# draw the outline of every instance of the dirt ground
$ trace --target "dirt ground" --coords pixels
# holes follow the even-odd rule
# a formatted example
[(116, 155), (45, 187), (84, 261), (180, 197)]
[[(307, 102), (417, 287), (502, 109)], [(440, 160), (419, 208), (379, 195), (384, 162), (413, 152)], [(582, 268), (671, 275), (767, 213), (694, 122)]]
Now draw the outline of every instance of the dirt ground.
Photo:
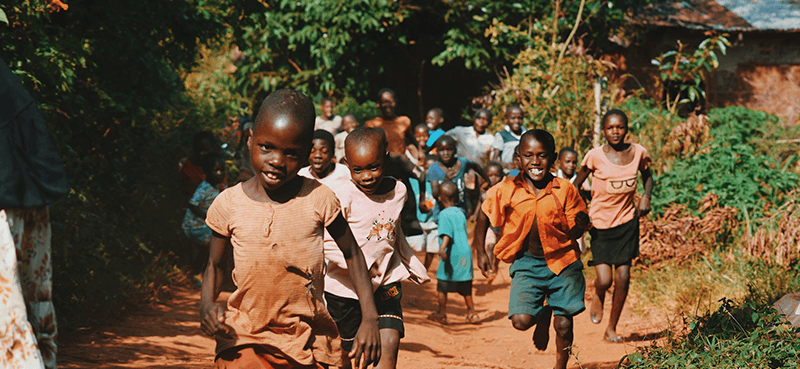
[[(437, 308), (435, 279), (425, 285), (403, 284), (403, 300), (406, 335), (400, 346), (398, 368), (482, 368), (505, 369), (528, 368), (551, 368), (555, 359), (555, 346), (552, 328), (550, 343), (544, 352), (536, 351), (532, 344), (532, 329), (525, 332), (515, 331), (507, 317), (507, 308), (509, 288), (508, 265), (501, 263), (501, 273), (490, 286), (476, 268), (474, 284), (474, 296), (476, 307), (483, 318), (481, 324), (475, 325), (463, 323), (466, 310), (462, 297), (451, 294), (448, 315), (450, 324), (445, 326), (427, 319), (428, 315)], [(199, 289), (177, 289), (174, 299), (165, 304), (152, 306), (135, 313), (123, 320), (100, 327), (64, 333), (59, 338), (58, 365), (62, 368), (213, 368), (214, 341), (201, 333), (198, 319)], [(574, 357), (570, 361), (570, 368), (616, 368), (621, 359), (638, 346), (647, 345), (666, 328), (666, 323), (653, 316), (641, 317), (632, 312), (629, 303), (623, 314), (617, 333), (626, 338), (625, 342), (613, 344), (603, 340), (604, 323), (597, 325), (590, 322), (588, 311), (575, 317)], [(586, 300), (588, 305), (593, 280), (588, 280)], [(608, 318), (611, 294), (607, 295), (605, 318)], [(223, 293), (219, 301), (222, 305), (229, 294)]]

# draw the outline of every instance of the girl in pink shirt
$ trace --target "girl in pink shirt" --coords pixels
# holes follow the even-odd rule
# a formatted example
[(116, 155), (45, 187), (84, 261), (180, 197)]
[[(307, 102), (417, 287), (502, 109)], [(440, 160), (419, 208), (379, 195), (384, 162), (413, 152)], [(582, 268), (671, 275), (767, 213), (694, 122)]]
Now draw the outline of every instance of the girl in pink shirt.
[[(594, 228), (589, 231), (592, 237), (591, 248), (593, 260), (588, 263), (596, 267), (595, 293), (591, 304), (590, 313), (592, 322), (599, 324), (602, 318), (605, 293), (612, 283), (612, 267), (615, 268), (613, 282), (615, 286), (610, 317), (604, 337), (608, 342), (619, 342), (623, 339), (616, 333), (617, 324), (628, 293), (631, 261), (639, 255), (639, 217), (644, 216), (650, 211), (650, 196), (653, 186), (653, 180), (650, 168), (651, 160), (645, 148), (638, 144), (624, 142), (628, 131), (628, 118), (622, 110), (612, 109), (603, 116), (603, 134), (608, 143), (590, 150), (584, 157), (582, 167), (575, 178), (574, 185), (579, 188), (590, 173), (593, 173), (592, 196), (589, 213)], [(638, 173), (641, 173), (644, 191), (637, 208), (634, 204)]]

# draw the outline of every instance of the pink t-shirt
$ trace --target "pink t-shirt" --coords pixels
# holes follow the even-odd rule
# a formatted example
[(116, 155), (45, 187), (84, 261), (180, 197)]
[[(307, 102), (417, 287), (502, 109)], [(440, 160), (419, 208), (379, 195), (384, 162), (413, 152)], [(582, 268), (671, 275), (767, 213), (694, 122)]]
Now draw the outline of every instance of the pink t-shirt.
[[(408, 192), (402, 182), (395, 180), (395, 188), (384, 195), (367, 195), (357, 188), (355, 184), (349, 181), (334, 189), (342, 207), (342, 212), (350, 227), (354, 236), (364, 255), (368, 269), (375, 265), (380, 274), (372, 278), (373, 291), (379, 286), (404, 280), (410, 277), (416, 282), (423, 282), (429, 278), (423, 265), (416, 257), (407, 242), (400, 226), (400, 214)], [(325, 279), (325, 291), (341, 297), (357, 299), (343, 254), (334, 241), (326, 234), (325, 247), (325, 256), (328, 262), (328, 267)]]
[(298, 170), (298, 175), (311, 179), (317, 180), (331, 189), (334, 189), (346, 182), (350, 182), (351, 178), (350, 170), (346, 165), (335, 163), (335, 169), (325, 177), (321, 179), (318, 179), (311, 174), (309, 165)]
[(241, 183), (220, 193), (209, 208), (205, 222), (213, 231), (230, 238), (234, 261), (233, 280), (237, 288), (229, 297), (225, 324), (231, 328), (231, 333), (217, 333), (216, 354), (231, 347), (251, 344), (265, 345), (304, 366), (317, 362), (341, 366), (341, 350), (337, 327), (326, 309), (323, 298), (324, 263), (323, 250), (323, 229), (332, 223), (340, 213), (339, 203), (332, 191), (316, 181), (305, 179), (297, 196), (285, 203), (255, 201), (246, 195)]
[(638, 181), (638, 172), (649, 169), (651, 160), (646, 149), (641, 145), (634, 143), (632, 145), (635, 151), (633, 160), (629, 164), (622, 166), (611, 163), (603, 151), (603, 146), (596, 147), (588, 152), (583, 159), (582, 166), (585, 166), (593, 172), (592, 192), (592, 200), (590, 205), (589, 214), (594, 227), (600, 229), (609, 229), (625, 223), (633, 219), (635, 212), (634, 198)]

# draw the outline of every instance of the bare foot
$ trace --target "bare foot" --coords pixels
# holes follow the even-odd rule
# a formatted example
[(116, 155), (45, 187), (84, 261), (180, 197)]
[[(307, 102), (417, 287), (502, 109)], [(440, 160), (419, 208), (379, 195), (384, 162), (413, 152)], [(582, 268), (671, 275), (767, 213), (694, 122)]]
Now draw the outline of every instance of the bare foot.
[(487, 278), (486, 276), (487, 284), (492, 284), (497, 275), (497, 274), (492, 271), (489, 271), (488, 274)]
[(618, 343), (623, 341), (623, 338), (616, 334), (617, 333), (613, 330), (607, 329), (604, 335), (604, 339), (609, 342), (612, 343)]
[(444, 313), (439, 312), (435, 312), (431, 314), (426, 318), (438, 322), (444, 325), (448, 324), (446, 314)]
[(603, 300), (596, 295), (592, 299), (590, 310), (590, 315), (591, 321), (595, 324), (601, 323), (603, 314)]
[(550, 323), (552, 314), (552, 310), (549, 306), (545, 306), (538, 316), (537, 322), (534, 330), (533, 337), (533, 341), (534, 345), (538, 350), (543, 351), (547, 348), (549, 340), (549, 335)]

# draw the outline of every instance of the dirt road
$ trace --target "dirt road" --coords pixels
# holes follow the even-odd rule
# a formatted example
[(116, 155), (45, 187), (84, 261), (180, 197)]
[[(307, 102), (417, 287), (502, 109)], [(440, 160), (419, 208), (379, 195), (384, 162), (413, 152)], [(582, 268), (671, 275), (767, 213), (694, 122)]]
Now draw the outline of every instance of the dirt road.
[[(535, 351), (531, 341), (532, 331), (522, 332), (514, 330), (507, 318), (507, 308), (509, 288), (508, 265), (501, 265), (501, 274), (490, 286), (476, 269), (474, 296), (477, 310), (482, 314), (483, 320), (478, 326), (464, 323), (465, 308), (462, 297), (453, 294), (450, 299), (448, 316), (450, 324), (445, 326), (427, 319), (428, 315), (436, 309), (435, 280), (422, 286), (404, 282), (403, 290), (406, 336), (401, 342), (398, 368), (482, 368), (505, 369), (528, 368), (552, 368), (555, 358), (555, 347), (552, 329), (550, 343), (544, 352)], [(83, 330), (62, 334), (59, 340), (58, 362), (59, 368), (213, 368), (214, 341), (200, 332), (198, 318), (199, 290), (184, 289), (176, 291), (176, 298), (164, 305), (157, 305), (135, 314), (122, 321), (99, 328)], [(649, 339), (661, 333), (667, 324), (652, 317), (648, 319), (637, 316), (626, 307), (617, 332), (628, 339), (624, 343), (611, 344), (602, 340), (605, 324), (591, 324), (588, 312), (581, 313), (575, 319), (574, 357), (570, 360), (570, 367), (591, 368), (615, 368), (623, 356), (633, 351), (636, 346), (649, 345)], [(608, 293), (604, 319), (608, 317), (611, 294)], [(587, 300), (587, 307), (593, 280), (588, 280)], [(226, 293), (219, 300), (224, 304)]]

